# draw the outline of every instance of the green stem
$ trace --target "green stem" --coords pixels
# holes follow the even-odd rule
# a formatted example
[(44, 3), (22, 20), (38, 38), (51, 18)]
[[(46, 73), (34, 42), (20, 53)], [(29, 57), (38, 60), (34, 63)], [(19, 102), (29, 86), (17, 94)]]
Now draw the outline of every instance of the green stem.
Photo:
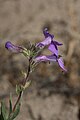
[[(23, 91), (22, 90), (19, 94), (19, 95), (15, 104), (12, 111), (13, 113), (15, 111), (16, 107), (20, 100), (22, 96)], [(25, 81), (25, 85), (26, 83), (28, 80), (28, 79), (30, 72), (30, 65), (31, 61), (30, 63), (31, 60), (29, 60), (29, 64), (27, 73)]]

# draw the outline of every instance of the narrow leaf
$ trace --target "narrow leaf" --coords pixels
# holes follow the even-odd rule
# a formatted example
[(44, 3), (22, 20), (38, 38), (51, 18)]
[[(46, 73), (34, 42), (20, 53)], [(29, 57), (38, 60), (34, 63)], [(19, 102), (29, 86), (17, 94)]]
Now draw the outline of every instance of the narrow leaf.
[(9, 114), (13, 113), (12, 112), (12, 96), (10, 94), (9, 105)]
[(20, 111), (20, 103), (17, 104), (19, 105), (17, 105), (15, 110), (12, 114), (10, 118), (10, 120), (14, 120), (12, 119), (16, 118)]
[(7, 111), (4, 103), (2, 101), (1, 104), (1, 119), (3, 120), (7, 120)]

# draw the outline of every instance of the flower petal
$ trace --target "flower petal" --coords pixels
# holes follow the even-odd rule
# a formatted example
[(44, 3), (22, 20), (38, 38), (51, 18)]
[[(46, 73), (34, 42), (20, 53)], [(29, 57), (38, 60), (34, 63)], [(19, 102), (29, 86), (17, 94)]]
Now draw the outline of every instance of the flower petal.
[(54, 40), (54, 44), (55, 44), (59, 46), (64, 45), (62, 43), (55, 41)]
[(49, 61), (55, 61), (56, 63), (57, 60), (55, 55), (50, 55), (46, 56), (39, 56), (34, 59), (34, 61), (39, 62), (46, 61), (44, 62)]
[(47, 37), (45, 40), (37, 44), (36, 46), (40, 47), (49, 45), (51, 42), (51, 37)]
[(35, 58), (34, 61), (37, 62), (47, 61), (46, 58), (46, 56), (39, 56)]
[(63, 71), (67, 72), (67, 70), (64, 65), (63, 59), (61, 57), (58, 59), (58, 63), (60, 67), (61, 67)]
[(43, 33), (45, 37), (45, 38), (50, 37), (51, 37), (51, 39), (55, 38), (53, 37), (55, 36), (49, 33), (47, 28), (46, 27), (43, 31)]
[(56, 62), (57, 61), (57, 57), (53, 54), (54, 55), (49, 55), (45, 57), (49, 60), (47, 61), (55, 61)]
[(52, 43), (51, 43), (48, 48), (49, 50), (57, 56), (58, 56), (58, 50), (56, 45)]

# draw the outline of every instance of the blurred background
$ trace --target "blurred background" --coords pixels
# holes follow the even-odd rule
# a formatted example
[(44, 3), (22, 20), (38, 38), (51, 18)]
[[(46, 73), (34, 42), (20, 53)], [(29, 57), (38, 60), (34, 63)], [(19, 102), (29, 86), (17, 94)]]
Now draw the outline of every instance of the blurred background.
[(32, 84), (25, 92), (22, 99), (22, 103), (20, 115), (15, 119), (20, 120), (80, 120), (80, 65), (80, 0), (0, 0), (0, 101), (5, 99), (6, 107), (8, 107), (8, 103), (9, 95), (11, 92), (13, 96), (13, 104), (16, 100), (16, 96), (15, 89), (16, 84), (18, 84), (21, 78), (21, 70), (26, 71), (27, 69), (27, 60), (24, 56), (20, 55), (13, 54), (5, 49), (5, 42), (9, 40), (10, 41), (14, 44), (18, 45), (27, 46), (29, 41), (33, 43), (35, 43), (43, 40), (44, 37), (42, 31), (44, 27), (48, 27), (50, 33), (54, 34), (56, 40), (63, 43), (63, 47), (59, 47), (59, 51), (62, 56), (63, 54), (64, 62), (65, 60), (65, 65), (68, 70), (68, 73), (63, 74), (57, 64), (53, 63), (49, 64), (47, 63), (43, 63), (38, 66), (35, 71), (31, 74), (30, 79), (32, 80)]

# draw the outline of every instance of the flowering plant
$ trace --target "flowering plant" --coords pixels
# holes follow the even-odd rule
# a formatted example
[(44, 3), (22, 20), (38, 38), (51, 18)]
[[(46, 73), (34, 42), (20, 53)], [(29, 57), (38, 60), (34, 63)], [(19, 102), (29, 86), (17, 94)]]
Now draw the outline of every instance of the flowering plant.
[[(29, 86), (31, 82), (29, 79), (29, 76), (30, 74), (35, 68), (38, 64), (44, 61), (47, 62), (47, 61), (52, 62), (57, 62), (61, 69), (65, 72), (68, 70), (65, 68), (63, 60), (61, 55), (59, 55), (58, 46), (60, 46), (63, 44), (61, 43), (60, 43), (54, 40), (54, 35), (53, 35), (49, 33), (47, 28), (46, 27), (43, 31), (44, 36), (44, 40), (43, 41), (38, 43), (34, 45), (30, 45), (28, 49), (24, 47), (12, 44), (10, 41), (6, 42), (5, 47), (6, 48), (10, 51), (14, 53), (20, 54), (20, 53), (27, 57), (27, 58), (29, 62), (27, 73), (24, 73), (25, 75), (23, 82), (18, 85), (16, 85), (16, 91), (18, 94), (17, 100), (14, 106), (12, 106), (12, 101), (10, 96), (9, 105), (9, 111), (6, 110), (5, 105), (2, 101), (1, 106), (1, 111), (0, 120), (11, 120), (15, 119), (18, 114), (19, 114), (21, 102), (20, 102), (22, 95), (22, 94), (27, 87), (29, 87)], [(46, 46), (48, 50), (52, 52), (51, 53), (50, 55), (40, 55), (41, 52)]]

